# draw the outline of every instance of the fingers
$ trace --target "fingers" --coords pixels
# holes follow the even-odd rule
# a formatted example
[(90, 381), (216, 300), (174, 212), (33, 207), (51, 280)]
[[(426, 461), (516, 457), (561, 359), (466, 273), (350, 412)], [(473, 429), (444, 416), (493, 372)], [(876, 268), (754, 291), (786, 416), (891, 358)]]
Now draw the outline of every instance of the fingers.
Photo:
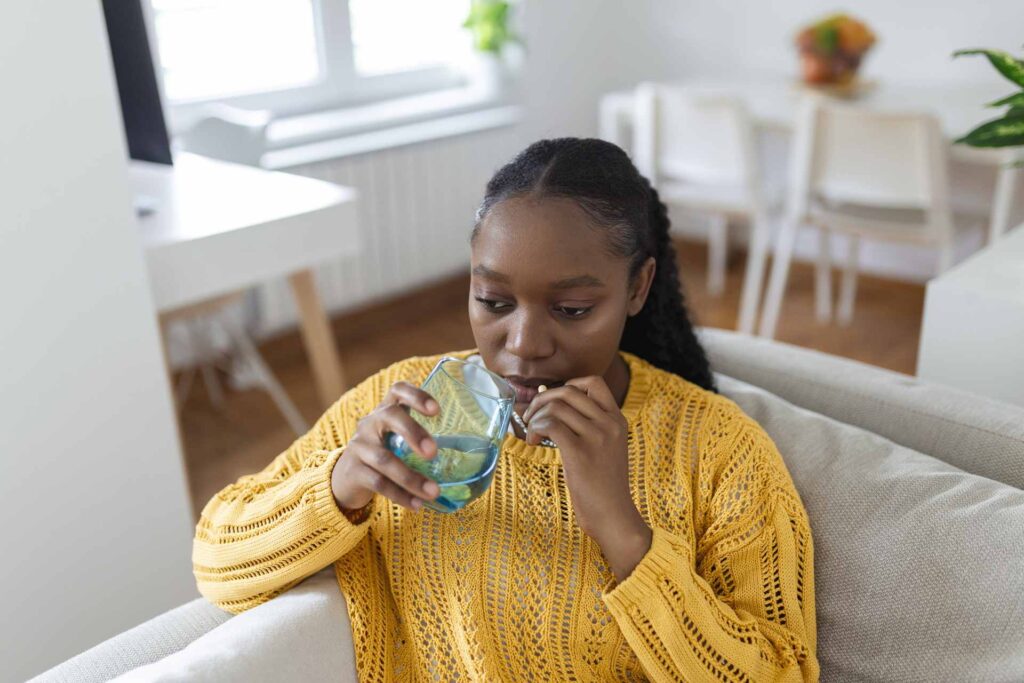
[(567, 384), (565, 386), (549, 390), (536, 396), (530, 404), (523, 416), (524, 421), (528, 423), (545, 406), (561, 401), (571, 406), (581, 414), (592, 420), (602, 420), (606, 418), (604, 409), (586, 394), (582, 388)]
[(427, 459), (433, 458), (437, 452), (435, 440), (427, 430), (415, 420), (400, 406), (394, 404), (378, 409), (374, 431), (376, 437), (375, 442), (384, 443), (384, 434), (389, 431), (400, 435), (413, 450)]
[(433, 500), (441, 493), (437, 483), (410, 468), (390, 451), (385, 441), (388, 432), (401, 436), (413, 451), (428, 459), (435, 457), (437, 453), (436, 442), (428, 430), (410, 415), (409, 408), (429, 416), (438, 414), (440, 409), (436, 400), (423, 390), (406, 382), (396, 382), (389, 389), (381, 403), (368, 415), (359, 420), (355, 433), (348, 444), (345, 457), (340, 462), (345, 466), (334, 495), (342, 504), (349, 500), (361, 500), (367, 491), (377, 493), (407, 508), (415, 510), (421, 507), (424, 500)]
[(529, 425), (526, 434), (526, 442), (531, 445), (539, 445), (543, 438), (547, 438), (557, 444), (560, 449), (572, 451), (576, 448), (579, 437), (564, 423), (556, 419), (546, 416), (542, 416)]
[(566, 386), (573, 386), (583, 390), (590, 398), (608, 412), (619, 413), (619, 406), (609, 387), (603, 378), (597, 375), (573, 379), (566, 382)]
[(392, 385), (382, 401), (381, 405), (389, 403), (398, 403), (415, 409), (425, 415), (435, 415), (439, 409), (437, 402), (425, 391), (407, 382), (399, 381)]
[(383, 442), (387, 432), (393, 432), (400, 435), (415, 452), (428, 459), (434, 457), (437, 451), (435, 441), (429, 432), (407, 412), (407, 407), (411, 407), (426, 415), (438, 414), (439, 410), (437, 402), (426, 392), (419, 388), (405, 382), (397, 382), (391, 386), (384, 399), (371, 415), (363, 419), (368, 423), (362, 428), (372, 433), (376, 441)]
[[(575, 436), (583, 436), (590, 430), (592, 431), (597, 424), (594, 420), (577, 410), (574, 406), (563, 400), (556, 399), (548, 402), (538, 410), (534, 411), (528, 422), (528, 429), (544, 429), (553, 422), (560, 422), (570, 429)], [(583, 400), (590, 401), (584, 395)], [(574, 388), (572, 393), (579, 393)], [(599, 419), (604, 419), (603, 413)]]
[(372, 446), (361, 442), (353, 444), (351, 449), (355, 453), (346, 453), (359, 459), (360, 465), (350, 473), (356, 483), (365, 488), (380, 494), (407, 508), (418, 509), (422, 504), (422, 500), (432, 500), (441, 493), (437, 483), (411, 469), (392, 453), (382, 446)]

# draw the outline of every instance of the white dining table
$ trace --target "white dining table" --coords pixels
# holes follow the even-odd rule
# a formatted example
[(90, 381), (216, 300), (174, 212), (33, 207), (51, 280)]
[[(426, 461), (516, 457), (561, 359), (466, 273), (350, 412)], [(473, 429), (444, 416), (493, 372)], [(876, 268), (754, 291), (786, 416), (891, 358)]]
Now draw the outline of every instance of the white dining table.
[[(868, 80), (858, 97), (842, 100), (865, 106), (888, 110), (929, 112), (936, 116), (947, 138), (952, 142), (983, 122), (998, 117), (1001, 110), (988, 108), (985, 104), (1013, 92), (1013, 86), (994, 78), (982, 85), (927, 83), (902, 84), (883, 80), (874, 83)], [(726, 94), (742, 98), (756, 126), (763, 129), (788, 132), (792, 130), (800, 98), (808, 92), (807, 88), (790, 77), (775, 74), (746, 79), (710, 78), (691, 78), (670, 83), (701, 94)], [(1023, 170), (1013, 164), (1024, 156), (1016, 149), (979, 149), (957, 144), (951, 146), (952, 158), (961, 162), (997, 166), (987, 240), (992, 243), (1007, 231), (1014, 205), (1016, 189)], [(634, 97), (631, 89), (606, 93), (599, 102), (599, 128), (601, 137), (626, 149), (630, 147)]]
[(951, 386), (999, 400), (1024, 406), (1024, 262), (1024, 224), (1010, 230), (996, 244), (988, 246), (950, 270), (929, 281), (927, 285), (917, 363), (917, 376), (922, 379)]
[(315, 285), (313, 269), (317, 264), (361, 253), (356, 211), (357, 190), (320, 180), (221, 161), (189, 153), (175, 154), (174, 166), (138, 161), (130, 162), (129, 177), (138, 203), (148, 207), (137, 219), (156, 312), (166, 313), (231, 293), (283, 276), (287, 277), (297, 304), (301, 331), (321, 403), (327, 407), (343, 393), (345, 382), (337, 347)]

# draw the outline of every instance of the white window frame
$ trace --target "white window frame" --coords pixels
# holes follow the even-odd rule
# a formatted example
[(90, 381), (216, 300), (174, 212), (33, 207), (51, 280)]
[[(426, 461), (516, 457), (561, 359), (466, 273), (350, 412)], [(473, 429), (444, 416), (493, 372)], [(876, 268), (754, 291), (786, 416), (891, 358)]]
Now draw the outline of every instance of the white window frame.
[[(468, 81), (466, 74), (451, 65), (439, 66), (373, 76), (357, 76), (353, 59), (354, 52), (351, 37), (348, 0), (310, 0), (316, 28), (318, 57), (322, 78), (317, 82), (302, 86), (224, 97), (214, 97), (167, 104), (168, 124), (172, 135), (180, 132), (206, 113), (210, 104), (220, 103), (244, 109), (269, 111), (276, 119), (321, 110), (343, 108), (382, 100), (466, 85)], [(162, 83), (162, 73), (153, 16), (154, 11), (149, 0), (142, 0), (147, 19), (151, 48), (158, 79)]]

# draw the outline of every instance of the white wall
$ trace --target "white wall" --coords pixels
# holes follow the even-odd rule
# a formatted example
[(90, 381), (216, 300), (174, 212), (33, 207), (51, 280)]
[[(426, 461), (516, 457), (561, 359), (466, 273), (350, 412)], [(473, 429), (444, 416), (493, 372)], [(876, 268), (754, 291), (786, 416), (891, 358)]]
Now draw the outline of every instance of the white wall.
[(667, 10), (669, 3), (646, 0), (637, 3), (618, 0), (523, 0), (517, 9), (522, 9), (520, 20), (526, 51), (522, 85), (526, 116), (521, 132), (524, 144), (541, 138), (563, 136), (593, 136), (597, 134), (597, 107), (600, 96), (608, 91), (632, 86), (658, 67), (659, 47), (650, 43), (649, 37), (659, 14)]
[(147, 283), (134, 225), (114, 86), (99, 1), (0, 2), (0, 76), (4, 105), (0, 109), (0, 357), (0, 507), (3, 522), (0, 643), (0, 680), (22, 680), (128, 627), (195, 596), (190, 570), (191, 523), (178, 440)]

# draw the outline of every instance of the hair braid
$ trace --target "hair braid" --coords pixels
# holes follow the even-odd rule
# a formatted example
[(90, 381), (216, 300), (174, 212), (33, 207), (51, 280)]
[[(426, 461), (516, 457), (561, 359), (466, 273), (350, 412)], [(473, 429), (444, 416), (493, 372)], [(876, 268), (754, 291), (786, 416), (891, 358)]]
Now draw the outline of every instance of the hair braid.
[(649, 220), (656, 266), (655, 275), (644, 307), (638, 314), (627, 320), (620, 345), (621, 349), (644, 358), (656, 366), (679, 375), (706, 389), (716, 391), (713, 375), (704, 350), (698, 341), (686, 307), (679, 277), (675, 251), (670, 234), (670, 223), (666, 205), (661, 201), (657, 191), (644, 179), (649, 195)]

